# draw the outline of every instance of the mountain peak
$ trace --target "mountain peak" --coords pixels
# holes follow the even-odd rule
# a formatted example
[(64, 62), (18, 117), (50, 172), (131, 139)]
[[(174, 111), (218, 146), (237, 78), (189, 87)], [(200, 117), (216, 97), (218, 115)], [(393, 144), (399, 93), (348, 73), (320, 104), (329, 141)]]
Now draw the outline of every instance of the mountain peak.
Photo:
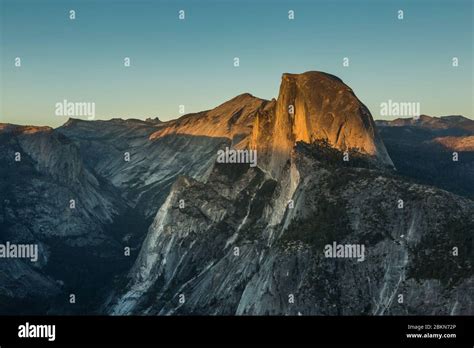
[(73, 126), (81, 122), (86, 122), (85, 120), (81, 120), (81, 119), (69, 117), (68, 120), (61, 126), (64, 127)]
[(293, 73), (283, 73), (282, 76), (282, 80), (289, 80), (293, 79), (306, 80), (308, 81), (313, 80), (331, 80), (342, 83), (344, 82), (338, 77), (334, 75), (327, 73), (319, 71), (308, 71), (306, 72), (297, 74)]
[(258, 98), (249, 93), (245, 92), (245, 93), (240, 94), (228, 101), (228, 102), (233, 101), (241, 101), (255, 99), (261, 99), (259, 98)]
[[(356, 147), (360, 152), (375, 158), (382, 163), (391, 166), (393, 165), (383, 143), (376, 130), (375, 124), (368, 109), (355, 95), (350, 87), (345, 84), (340, 78), (327, 73), (316, 71), (310, 71), (299, 74), (283, 73), (275, 111), (274, 130), (274, 146), (280, 154), (289, 151), (293, 147), (295, 142), (302, 141), (308, 143), (322, 139), (326, 140), (334, 147), (340, 150), (348, 150)], [(283, 156), (277, 161), (283, 164), (287, 156)]]
[(232, 146), (246, 147), (248, 143), (247, 137), (251, 132), (252, 125), (256, 115), (259, 111), (264, 108), (268, 101), (254, 96), (249, 93), (243, 93), (219, 105), (213, 109), (209, 110), (185, 115), (177, 119), (167, 122), (166, 125), (159, 129), (150, 136), (151, 141), (152, 140), (173, 134), (177, 134), (195, 136), (202, 136), (214, 138), (227, 138), (232, 140)]
[(162, 123), (162, 121), (158, 118), (160, 117), (149, 118), (151, 117), (147, 118), (146, 117), (145, 121), (151, 123)]
[(151, 140), (174, 134), (228, 138), (234, 147), (249, 147), (257, 149), (262, 152), (262, 164), (276, 176), (285, 165), (296, 142), (301, 141), (310, 143), (316, 140), (327, 140), (333, 147), (344, 151), (354, 148), (388, 166), (393, 165), (382, 141), (378, 135), (371, 114), (364, 104), (360, 102), (351, 89), (340, 78), (327, 73), (316, 71), (309, 71), (301, 74), (283, 73), (278, 99), (270, 101), (258, 98), (248, 93), (241, 94), (223, 103), (211, 110), (186, 115), (170, 122), (156, 130), (150, 137)]

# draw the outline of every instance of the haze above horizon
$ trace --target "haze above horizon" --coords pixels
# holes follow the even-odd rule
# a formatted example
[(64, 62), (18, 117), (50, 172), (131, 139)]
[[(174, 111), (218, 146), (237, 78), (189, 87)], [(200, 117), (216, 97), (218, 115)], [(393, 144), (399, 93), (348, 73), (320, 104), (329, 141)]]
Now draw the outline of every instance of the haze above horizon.
[[(182, 104), (186, 114), (211, 109), (242, 93), (249, 93), (263, 99), (277, 98), (282, 73), (300, 73), (312, 70), (323, 71), (340, 77), (368, 107), (375, 119), (394, 119), (400, 116), (380, 117), (381, 104), (389, 101), (419, 103), (422, 114), (433, 116), (460, 115), (473, 119), (472, 2), (468, 0), (400, 1), (268, 1), (232, 0), (176, 1), (118, 0), (112, 1), (0, 0), (1, 49), (0, 122), (19, 124), (58, 126), (64, 124), (70, 116), (55, 116), (55, 105), (64, 101), (95, 103), (96, 119), (125, 118), (159, 118), (164, 121), (179, 118)], [(125, 57), (130, 57), (130, 67), (123, 66)], [(459, 66), (452, 67), (453, 57), (458, 58)], [(400, 9), (404, 11), (402, 20), (396, 18)], [(184, 10), (185, 19), (179, 19), (179, 10)], [(21, 59), (21, 67), (15, 66), (17, 56)], [(70, 19), (70, 10), (75, 10), (75, 19)], [(289, 11), (294, 11), (294, 19), (289, 19)], [(343, 66), (344, 58), (348, 58), (349, 66)], [(239, 58), (239, 66), (235, 67), (235, 58)]]

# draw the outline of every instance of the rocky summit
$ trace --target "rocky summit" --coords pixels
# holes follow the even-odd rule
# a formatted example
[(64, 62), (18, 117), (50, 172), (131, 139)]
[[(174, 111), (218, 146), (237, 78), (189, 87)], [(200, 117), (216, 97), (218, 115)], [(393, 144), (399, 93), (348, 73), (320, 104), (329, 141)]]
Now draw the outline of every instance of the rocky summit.
[(351, 89), (338, 78), (332, 75), (320, 72), (308, 72), (301, 74), (283, 74), (278, 99), (264, 112), (258, 114), (254, 125), (251, 144), (263, 154), (269, 155), (268, 164), (270, 172), (277, 176), (290, 157), (290, 153), (297, 141), (311, 143), (317, 140), (325, 140), (333, 147), (342, 151), (354, 149), (385, 166), (393, 166), (390, 158), (378, 134), (372, 117), (365, 105), (360, 102)]
[[(38, 259), (0, 259), (0, 314), (17, 313), (20, 305), (29, 314), (198, 315), (459, 315), (473, 314), (474, 268), (474, 202), (469, 193), (440, 179), (441, 171), (430, 171), (424, 179), (406, 169), (418, 161), (403, 161), (403, 153), (418, 150), (409, 144), (436, 145), (438, 160), (453, 159), (445, 147), (453, 142), (434, 140), (440, 136), (450, 136), (469, 127), (469, 119), (458, 116), (438, 122), (423, 118), (423, 125), (409, 121), (375, 122), (368, 109), (338, 77), (322, 72), (283, 74), (278, 99), (264, 100), (244, 93), (212, 109), (163, 122), (158, 119), (91, 121), (71, 119), (58, 129), (0, 124), (0, 243), (38, 245)], [(429, 138), (425, 124), (440, 124)], [(472, 167), (461, 160), (458, 170), (469, 171)], [(469, 159), (471, 149), (464, 147), (461, 159)], [(73, 307), (69, 301), (71, 292), (80, 300)], [(414, 137), (398, 137), (400, 130)]]

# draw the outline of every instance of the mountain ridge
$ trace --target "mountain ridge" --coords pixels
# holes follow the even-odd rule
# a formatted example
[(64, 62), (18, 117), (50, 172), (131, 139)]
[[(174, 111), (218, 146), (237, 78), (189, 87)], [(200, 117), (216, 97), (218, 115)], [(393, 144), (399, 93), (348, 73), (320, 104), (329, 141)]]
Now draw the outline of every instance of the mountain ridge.
[(403, 118), (399, 118), (392, 120), (377, 120), (375, 121), (378, 126), (389, 127), (418, 127), (435, 131), (439, 131), (457, 129), (468, 134), (474, 134), (474, 120), (464, 116), (460, 115), (436, 116), (421, 115), (416, 118), (411, 117)]
[[(243, 93), (209, 110), (184, 115), (174, 120), (154, 123), (157, 127), (157, 131), (150, 135), (150, 140), (173, 134), (181, 134), (216, 137), (225, 137), (231, 139), (234, 147), (239, 148), (252, 147), (256, 148), (259, 142), (258, 133), (253, 130), (263, 123), (256, 118), (266, 115), (273, 128), (264, 132), (273, 134), (273, 142), (279, 141), (283, 144), (274, 144), (274, 147), (282, 145), (286, 154), (297, 141), (310, 142), (317, 139), (326, 139), (335, 147), (344, 150), (354, 148), (376, 158), (387, 165), (393, 165), (377, 133), (374, 122), (367, 107), (357, 99), (351, 88), (344, 84), (340, 78), (324, 72), (311, 71), (300, 74), (283, 73), (278, 99), (267, 100), (256, 97), (248, 93)], [(66, 127), (79, 120), (70, 119), (62, 127)], [(286, 133), (279, 134), (284, 128)], [(328, 95), (332, 90), (336, 93)], [(352, 109), (347, 109), (350, 104)], [(291, 107), (291, 112), (287, 109)]]
[[(0, 182), (0, 238), (39, 243), (43, 258), (35, 268), (20, 260), (17, 267), (0, 264), (0, 297), (10, 303), (21, 303), (26, 296), (13, 269), (21, 269), (22, 284), (39, 284), (31, 292), (41, 305), (33, 310), (40, 313), (149, 314), (314, 314), (319, 315), (352, 314), (463, 314), (472, 312), (473, 304), (466, 295), (472, 287), (471, 249), (474, 206), (473, 200), (430, 186), (420, 185), (392, 170), (390, 155), (384, 156), (386, 130), (399, 127), (382, 127), (381, 137), (370, 113), (350, 88), (334, 75), (316, 72), (283, 74), (278, 99), (265, 100), (244, 93), (210, 110), (186, 115), (173, 121), (120, 119), (90, 121), (71, 119), (57, 129), (26, 127), (18, 133), (10, 132), (13, 126), (0, 126), (0, 172), (7, 181)], [(325, 258), (322, 252), (323, 245), (333, 243), (364, 244), (368, 253), (363, 262)], [(258, 150), (257, 167), (250, 167), (248, 163), (217, 163), (217, 152), (227, 147)], [(82, 305), (73, 307), (64, 302), (71, 287), (80, 295)], [(392, 300), (399, 291), (405, 295), (407, 305), (399, 305)], [(453, 245), (460, 247), (459, 259), (448, 256)], [(69, 207), (71, 197), (78, 197), (76, 210)], [(14, 162), (15, 151), (22, 154), (21, 163)], [(288, 295), (295, 295), (295, 304), (288, 302)], [(185, 295), (186, 303), (180, 303), (180, 295)], [(400, 198), (406, 208), (398, 208)]]

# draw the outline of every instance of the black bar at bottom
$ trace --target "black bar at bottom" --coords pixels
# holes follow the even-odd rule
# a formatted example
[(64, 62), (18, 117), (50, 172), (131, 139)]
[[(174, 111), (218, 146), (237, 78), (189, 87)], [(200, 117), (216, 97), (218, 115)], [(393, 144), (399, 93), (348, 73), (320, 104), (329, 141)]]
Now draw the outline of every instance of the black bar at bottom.
[[(436, 317), (429, 316), (417, 317), (398, 316), (394, 317), (370, 317), (366, 316), (338, 317), (274, 317), (266, 316), (258, 317), (240, 316), (236, 317), (210, 316), (143, 317), (67, 316), (62, 317), (56, 316), (43, 317), (37, 316), (1, 316), (0, 321), (0, 346), (3, 348), (19, 344), (47, 345), (64, 344), (124, 344), (134, 346), (142, 344), (218, 344), (241, 343), (270, 344), (386, 344), (436, 345), (441, 344), (450, 346), (457, 345), (474, 346), (474, 321), (472, 316)], [(53, 342), (52, 336), (37, 338), (19, 336), (30, 330), (28, 334), (36, 335), (42, 333), (46, 336), (47, 328), (31, 325), (55, 325), (55, 336)]]

